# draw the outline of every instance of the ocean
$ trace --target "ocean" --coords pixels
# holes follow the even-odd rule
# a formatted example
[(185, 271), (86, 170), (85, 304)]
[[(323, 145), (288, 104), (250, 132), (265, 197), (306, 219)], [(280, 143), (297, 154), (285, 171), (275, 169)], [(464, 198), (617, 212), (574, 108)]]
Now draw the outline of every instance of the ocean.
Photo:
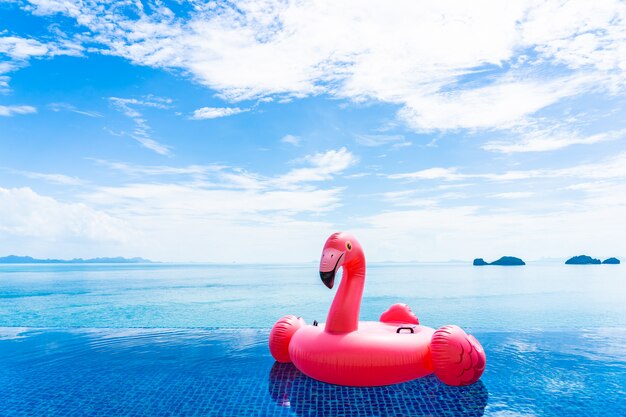
[(296, 265), (119, 264), (115, 265), (0, 265), (0, 388), (0, 415), (4, 417), (45, 416), (397, 416), (626, 416), (626, 271), (622, 265), (567, 266), (560, 264), (531, 264), (521, 267), (474, 266), (461, 264), (369, 264), (360, 320), (374, 320), (391, 304), (402, 301), (410, 305), (423, 325), (435, 327), (456, 323), (479, 338), (487, 354), (487, 367), (480, 381), (468, 387), (447, 387), (431, 376), (396, 386), (364, 388), (340, 387), (317, 382), (300, 374), (293, 366), (275, 364), (267, 349), (267, 337), (274, 322), (286, 313), (302, 316), (307, 322), (324, 321), (335, 292), (321, 284), (316, 264)]
[[(271, 265), (140, 264), (92, 265), (62, 264), (56, 265), (0, 265), (0, 326), (76, 328), (86, 327), (107, 328), (270, 328), (279, 317), (288, 314), (302, 316), (307, 322), (324, 321), (335, 292), (326, 288), (320, 281), (317, 265), (311, 263), (297, 266)], [(572, 329), (626, 326), (626, 268), (622, 265), (574, 265), (546, 264), (509, 267), (450, 264), (374, 264), (368, 266), (365, 289), (361, 309), (361, 320), (377, 320), (381, 312), (393, 303), (402, 302), (410, 305), (422, 324), (434, 327), (452, 323), (468, 328), (489, 330)]]

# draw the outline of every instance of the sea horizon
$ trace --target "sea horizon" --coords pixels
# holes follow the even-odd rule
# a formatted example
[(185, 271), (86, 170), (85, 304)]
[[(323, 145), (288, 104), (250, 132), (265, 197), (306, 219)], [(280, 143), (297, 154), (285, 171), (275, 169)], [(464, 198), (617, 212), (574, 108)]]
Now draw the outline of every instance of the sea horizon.
[[(11, 264), (22, 265), (51, 264), (82, 264), (86, 265), (93, 264), (170, 264), (174, 265), (183, 264), (214, 265), (226, 266), (235, 264), (244, 266), (267, 265), (275, 265), (296, 266), (301, 264), (307, 265), (319, 263), (319, 259), (307, 261), (281, 262), (253, 262), (225, 261), (221, 262), (211, 261), (168, 261), (147, 259), (143, 258), (148, 262), (139, 262), (131, 261), (134, 257), (122, 256), (98, 257), (94, 258), (124, 258), (128, 261), (97, 263), (99, 262), (72, 262), (75, 260), (87, 260), (91, 261), (93, 258), (80, 258), (66, 257), (62, 259), (52, 258), (35, 258), (37, 262), (3, 262), (2, 258), (13, 256), (24, 257), (32, 257), (28, 255), (12, 255), (0, 256), (0, 265), (7, 265)], [(443, 260), (407, 260), (403, 261), (391, 260), (385, 260), (367, 261), (367, 265), (391, 265), (436, 264), (470, 264), (480, 257), (464, 260), (457, 259)], [(563, 264), (566, 260), (579, 255), (573, 255), (566, 257), (551, 257), (535, 259), (523, 259), (526, 264), (535, 263)], [(619, 260), (626, 259), (626, 256), (612, 256)], [(501, 256), (493, 259), (493, 261), (501, 257)], [(601, 257), (607, 259), (610, 257)], [(502, 255), (505, 256), (513, 256), (511, 255)], [(49, 260), (53, 262), (45, 262)]]

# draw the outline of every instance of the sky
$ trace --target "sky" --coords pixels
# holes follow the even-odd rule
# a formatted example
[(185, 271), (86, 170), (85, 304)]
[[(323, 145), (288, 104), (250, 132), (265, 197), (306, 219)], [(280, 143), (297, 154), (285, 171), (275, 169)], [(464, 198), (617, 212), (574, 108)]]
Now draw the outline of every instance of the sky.
[(526, 260), (568, 257), (582, 253), (602, 258), (626, 254), (626, 2), (613, 0), (581, 1), (247, 1), (227, 2), (173, 1), (0, 0), (0, 256), (13, 254), (47, 258), (122, 256), (177, 262), (298, 263), (318, 260), (327, 235), (340, 230), (350, 231), (362, 242), (368, 261), (439, 261), (518, 256)]

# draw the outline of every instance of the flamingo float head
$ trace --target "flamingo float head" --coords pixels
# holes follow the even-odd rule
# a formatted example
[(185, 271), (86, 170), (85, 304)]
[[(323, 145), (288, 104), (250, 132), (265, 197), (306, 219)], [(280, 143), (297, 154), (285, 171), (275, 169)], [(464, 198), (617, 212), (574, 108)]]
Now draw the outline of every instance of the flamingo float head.
[(329, 289), (333, 288), (337, 270), (342, 266), (347, 267), (357, 262), (362, 262), (364, 258), (362, 249), (360, 243), (350, 234), (342, 232), (338, 232), (331, 235), (327, 240), (324, 246), (320, 262), (320, 276), (322, 281)]

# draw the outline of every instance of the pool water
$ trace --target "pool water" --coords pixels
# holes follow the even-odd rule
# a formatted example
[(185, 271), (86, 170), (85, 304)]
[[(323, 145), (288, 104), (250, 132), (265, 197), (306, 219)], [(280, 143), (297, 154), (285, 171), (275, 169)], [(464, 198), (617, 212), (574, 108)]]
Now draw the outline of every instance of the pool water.
[(339, 387), (308, 379), (291, 365), (275, 364), (267, 348), (268, 331), (275, 320), (286, 313), (302, 314), (307, 321), (323, 321), (334, 292), (326, 290), (315, 275), (315, 267), (234, 267), (194, 265), (102, 266), (0, 266), (0, 349), (0, 416), (455, 416), (626, 416), (626, 319), (624, 270), (620, 267), (591, 269), (550, 265), (516, 269), (455, 266), (373, 266), (368, 276), (361, 317), (374, 320), (391, 302), (409, 301), (423, 324), (435, 327), (454, 322), (473, 332), (487, 352), (487, 367), (480, 381), (468, 387), (446, 387), (433, 376), (394, 386), (366, 388)]
[(448, 387), (432, 376), (395, 386), (365, 388), (341, 387), (318, 382), (304, 376), (291, 365), (274, 363), (266, 346), (268, 332), (264, 330), (236, 329), (181, 330), (177, 329), (113, 329), (45, 330), (0, 328), (0, 416), (358, 416), (626, 416), (626, 331), (544, 332), (513, 333), (505, 332), (476, 333), (489, 354), (487, 371), (479, 382), (468, 387)]

